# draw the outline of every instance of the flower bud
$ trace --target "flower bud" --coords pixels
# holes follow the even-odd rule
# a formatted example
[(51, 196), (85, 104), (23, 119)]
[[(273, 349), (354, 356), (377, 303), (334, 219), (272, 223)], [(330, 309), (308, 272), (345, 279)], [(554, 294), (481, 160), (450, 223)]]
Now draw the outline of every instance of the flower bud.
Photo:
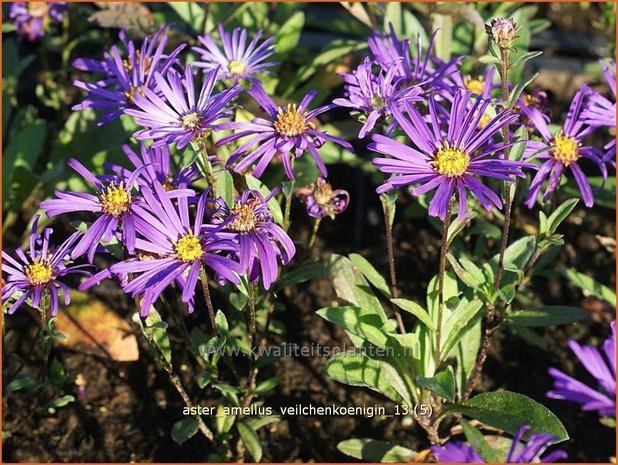
[(514, 40), (518, 37), (516, 33), (516, 23), (510, 18), (499, 18), (491, 20), (490, 24), (485, 26), (486, 32), (497, 45), (502, 49), (506, 49), (510, 48)]

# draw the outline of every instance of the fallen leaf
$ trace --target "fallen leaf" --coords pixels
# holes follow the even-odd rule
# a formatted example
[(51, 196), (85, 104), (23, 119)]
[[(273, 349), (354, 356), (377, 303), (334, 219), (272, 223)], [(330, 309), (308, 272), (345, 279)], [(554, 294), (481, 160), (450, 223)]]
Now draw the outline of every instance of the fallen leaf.
[(84, 293), (73, 291), (71, 293), (72, 300), (70, 305), (59, 312), (56, 321), (56, 330), (62, 333), (67, 338), (59, 342), (72, 349), (87, 352), (118, 361), (136, 361), (139, 357), (137, 338), (133, 335), (131, 326), (104, 303)]

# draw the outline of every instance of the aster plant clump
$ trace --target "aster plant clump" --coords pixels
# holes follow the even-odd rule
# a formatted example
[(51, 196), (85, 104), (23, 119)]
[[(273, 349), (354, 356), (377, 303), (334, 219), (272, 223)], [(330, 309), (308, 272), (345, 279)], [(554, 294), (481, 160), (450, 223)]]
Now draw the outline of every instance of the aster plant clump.
[[(49, 146), (30, 141), (44, 125), (33, 109), (10, 133), (31, 151), (6, 150), (15, 169), (6, 176), (8, 201), (25, 215), (6, 214), (7, 242), (23, 244), (2, 252), (2, 300), (5, 315), (35, 315), (39, 319), (43, 363), (39, 380), (7, 368), (9, 390), (54, 391), (45, 408), (56, 409), (88, 398), (84, 384), (75, 382), (78, 399), (71, 395), (56, 350), (64, 311), (72, 322), (71, 287), (94, 303), (113, 292), (126, 324), (165, 375), (183, 407), (169, 434), (177, 444), (202, 441), (207, 452), (202, 461), (236, 462), (278, 459), (270, 436), (287, 414), (278, 412), (273, 400), (288, 388), (280, 361), (266, 349), (295, 339), (296, 326), (318, 321), (320, 331), (344, 339), (351, 350), (331, 352), (318, 367), (332, 380), (389, 400), (386, 414), (375, 416), (370, 438), (345, 438), (336, 449), (355, 459), (374, 462), (547, 463), (565, 460), (576, 442), (556, 405), (579, 404), (584, 415), (598, 416), (603, 424), (615, 427), (615, 320), (596, 347), (574, 341), (546, 344), (556, 326), (586, 321), (587, 312), (568, 301), (575, 287), (603, 302), (605, 312), (615, 307), (615, 292), (573, 268), (561, 252), (568, 239), (568, 225), (583, 224), (592, 208), (607, 208), (615, 163), (615, 75), (615, 62), (601, 60), (598, 82), (580, 85), (561, 114), (547, 89), (537, 88), (526, 64), (542, 53), (530, 50), (530, 35), (541, 27), (517, 7), (515, 17), (491, 17), (491, 7), (409, 9), (407, 5), (342, 5), (364, 24), (346, 29), (348, 38), (330, 43), (314, 58), (304, 56), (302, 5), (238, 6), (186, 4), (103, 7), (89, 18), (101, 28), (123, 26), (105, 37), (114, 42), (89, 53), (91, 43), (64, 43), (63, 62), (74, 70), (59, 77), (76, 92), (62, 96), (69, 116), (44, 162), (29, 155)], [(548, 390), (533, 400), (491, 371), (489, 381), (486, 361), (508, 344), (532, 344), (555, 357), (549, 370), (531, 371)], [(63, 21), (67, 4), (13, 3), (9, 17), (17, 34), (31, 41), (53, 33), (52, 24)], [(393, 426), (408, 429), (393, 436), (415, 435), (416, 451), (387, 441)], [(560, 280), (561, 298), (540, 291), (546, 279)], [(322, 308), (298, 315), (300, 300)], [(29, 231), (20, 238), (17, 226), (31, 217)], [(27, 182), (33, 182), (30, 196), (19, 197)], [(200, 413), (199, 405), (215, 406), (211, 414)], [(331, 253), (328, 241), (347, 254)], [(616, 244), (602, 237), (607, 251)], [(576, 365), (560, 366), (569, 356)], [(44, 173), (28, 172), (43, 165)]]

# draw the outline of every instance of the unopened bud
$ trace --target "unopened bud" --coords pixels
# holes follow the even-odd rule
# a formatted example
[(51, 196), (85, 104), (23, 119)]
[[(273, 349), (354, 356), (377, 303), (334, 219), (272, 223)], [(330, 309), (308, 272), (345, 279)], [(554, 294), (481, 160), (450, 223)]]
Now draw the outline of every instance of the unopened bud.
[(485, 26), (485, 29), (487, 33), (500, 49), (506, 49), (510, 48), (514, 40), (518, 37), (516, 33), (516, 23), (510, 18), (500, 18), (491, 20), (490, 24)]

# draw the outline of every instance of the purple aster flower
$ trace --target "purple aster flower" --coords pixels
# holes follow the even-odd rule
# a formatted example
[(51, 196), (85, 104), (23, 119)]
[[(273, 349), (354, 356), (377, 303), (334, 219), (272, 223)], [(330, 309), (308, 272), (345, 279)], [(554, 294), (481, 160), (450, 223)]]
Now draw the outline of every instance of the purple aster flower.
[(548, 96), (546, 92), (540, 89), (536, 89), (530, 93), (523, 93), (518, 99), (514, 109), (520, 116), (520, 122), (528, 128), (535, 128), (534, 120), (544, 120), (548, 125), (550, 121), (550, 112)]
[(549, 373), (554, 379), (553, 389), (548, 392), (547, 396), (551, 398), (571, 401), (581, 404), (583, 411), (597, 411), (600, 416), (608, 416), (615, 417), (616, 413), (616, 324), (614, 320), (611, 324), (611, 334), (603, 344), (604, 357), (598, 348), (586, 345), (582, 346), (572, 339), (568, 344), (571, 349), (586, 369), (596, 380), (600, 389), (594, 389), (574, 378), (555, 368), (550, 368)]
[(139, 49), (135, 46), (134, 42), (127, 39), (125, 31), (120, 31), (120, 38), (124, 46), (125, 52), (121, 52), (117, 46), (113, 46), (110, 51), (105, 53), (103, 61), (84, 58), (77, 59), (72, 63), (75, 68), (85, 71), (104, 74), (104, 79), (93, 83), (89, 83), (78, 80), (74, 81), (75, 86), (86, 91), (88, 95), (81, 103), (74, 106), (72, 110), (80, 110), (91, 108), (104, 111), (104, 116), (98, 121), (99, 126), (120, 117), (125, 109), (136, 108), (135, 101), (136, 94), (144, 95), (146, 88), (159, 96), (160, 92), (154, 79), (155, 73), (165, 74), (178, 61), (177, 56), (186, 45), (179, 45), (170, 55), (163, 54), (168, 39), (166, 32), (167, 27), (162, 27), (154, 35), (145, 37)]
[(56, 24), (61, 23), (68, 8), (68, 2), (15, 2), (11, 4), (9, 17), (13, 22), (18, 33), (30, 41), (36, 41), (44, 36), (52, 23)]
[(191, 68), (187, 64), (183, 78), (174, 69), (168, 72), (165, 78), (160, 73), (155, 73), (154, 78), (166, 101), (149, 89), (144, 89), (144, 96), (137, 94), (134, 101), (139, 110), (131, 109), (126, 109), (125, 113), (135, 117), (137, 123), (149, 129), (137, 131), (134, 135), (138, 140), (154, 139), (154, 146), (176, 143), (177, 149), (182, 149), (193, 140), (198, 140), (204, 137), (212, 130), (216, 129), (216, 122), (223, 118), (230, 117), (228, 110), (228, 105), (242, 90), (240, 86), (236, 85), (217, 94), (211, 95), (219, 73), (219, 67), (206, 73), (199, 94), (196, 98), (193, 74)]
[(492, 65), (487, 67), (482, 75), (473, 78), (471, 75), (463, 75), (459, 69), (458, 71), (450, 74), (449, 79), (453, 81), (454, 84), (453, 93), (457, 93), (457, 89), (465, 89), (476, 95), (477, 95), (486, 100), (491, 99), (491, 94), (494, 89), (500, 86), (498, 83), (494, 83), (494, 78), (496, 67)]
[(392, 114), (391, 106), (399, 106), (405, 101), (412, 103), (422, 100), (420, 87), (414, 86), (400, 89), (399, 85), (402, 79), (395, 76), (400, 59), (390, 65), (386, 73), (383, 69), (376, 77), (372, 71), (372, 62), (367, 58), (351, 75), (347, 74), (343, 76), (346, 83), (346, 97), (335, 99), (333, 103), (339, 106), (351, 108), (363, 113), (364, 122), (358, 136), (362, 138), (373, 129), (379, 118), (385, 119)]
[(36, 215), (34, 219), (30, 236), (29, 255), (20, 249), (16, 249), (17, 260), (2, 251), (2, 272), (7, 275), (6, 283), (3, 279), (2, 294), (2, 302), (4, 303), (17, 293), (22, 292), (8, 310), (9, 315), (14, 313), (28, 298), (32, 299), (30, 305), (34, 308), (40, 308), (41, 300), (45, 293), (49, 294), (51, 315), (55, 315), (59, 307), (59, 290), (63, 293), (65, 306), (70, 303), (70, 295), (68, 287), (60, 279), (72, 274), (89, 274), (85, 269), (88, 265), (73, 265), (70, 259), (71, 249), (82, 233), (78, 231), (72, 235), (53, 252), (49, 246), (49, 239), (52, 232), (51, 228), (46, 228), (41, 235), (36, 232), (40, 216)]
[[(607, 170), (603, 160), (603, 152), (591, 146), (582, 146), (582, 140), (596, 128), (586, 124), (581, 116), (585, 98), (591, 91), (589, 87), (584, 84), (576, 93), (571, 104), (562, 129), (555, 136), (551, 134), (546, 120), (540, 116), (539, 112), (527, 111), (524, 106), (520, 108), (531, 120), (544, 140), (540, 141), (529, 141), (523, 157), (529, 159), (536, 154), (535, 158), (543, 161), (533, 180), (528, 193), (524, 201), (529, 208), (533, 207), (545, 180), (549, 179), (547, 187), (543, 196), (543, 201), (548, 200), (557, 188), (562, 174), (567, 168), (571, 171), (580, 189), (584, 203), (588, 208), (594, 204), (594, 198), (589, 182), (578, 164), (582, 158), (591, 160), (597, 165), (605, 179), (607, 175)], [(545, 149), (541, 154), (536, 153)]]
[(375, 31), (367, 40), (374, 59), (384, 70), (388, 70), (391, 64), (397, 62), (396, 78), (402, 78), (407, 85), (415, 84), (421, 87), (425, 92), (430, 91), (442, 90), (449, 85), (442, 81), (457, 71), (457, 66), (463, 57), (459, 57), (448, 62), (443, 61), (433, 55), (432, 51), (437, 31), (432, 34), (427, 50), (423, 55), (421, 35), (417, 35), (417, 42), (416, 57), (411, 56), (409, 39), (398, 40), (393, 25), (389, 24), (390, 34), (382, 34)]
[(310, 184), (298, 190), (296, 194), (305, 204), (307, 213), (311, 218), (320, 219), (329, 216), (332, 220), (337, 215), (344, 212), (347, 208), (350, 197), (348, 191), (341, 189), (333, 190), (332, 186), (323, 178), (320, 176), (314, 184)]
[(249, 278), (252, 282), (256, 282), (261, 278), (265, 289), (269, 289), (272, 283), (278, 279), (278, 269), (277, 258), (280, 257), (282, 265), (286, 265), (293, 257), (296, 251), (294, 244), (287, 234), (274, 221), (267, 204), (268, 199), (276, 192), (273, 191), (266, 199), (256, 190), (246, 190), (241, 195), (236, 197), (233, 208), (229, 208), (221, 197), (216, 201), (217, 209), (213, 216), (213, 221), (222, 221), (226, 223), (225, 230), (233, 233), (239, 245), (239, 255), (241, 268), (248, 272)]
[(134, 213), (135, 200), (134, 195), (134, 185), (143, 168), (131, 172), (129, 177), (107, 176), (96, 176), (75, 159), (70, 159), (68, 164), (99, 191), (97, 195), (88, 193), (55, 191), (56, 198), (41, 202), (41, 208), (45, 210), (47, 216), (51, 217), (71, 212), (91, 212), (97, 214), (97, 218), (90, 226), (73, 249), (71, 256), (75, 258), (80, 256), (87, 252), (89, 261), (92, 263), (99, 241), (110, 242), (121, 228), (122, 243), (132, 252), (136, 244)]
[(274, 37), (269, 37), (258, 45), (262, 34), (261, 30), (256, 33), (250, 43), (247, 46), (247, 29), (235, 28), (232, 33), (225, 32), (222, 24), (218, 25), (219, 36), (223, 44), (223, 50), (216, 44), (210, 34), (198, 37), (198, 39), (205, 48), (193, 47), (194, 51), (202, 56), (191, 65), (209, 70), (220, 67), (222, 71), (222, 77), (234, 79), (236, 81), (242, 79), (254, 81), (256, 79), (255, 74), (267, 72), (267, 68), (272, 67), (275, 63), (265, 61), (274, 54)]
[(138, 236), (135, 247), (141, 253), (149, 257), (135, 258), (113, 265), (110, 270), (114, 274), (130, 274), (135, 277), (124, 286), (124, 290), (134, 297), (141, 297), (141, 316), (147, 316), (151, 306), (168, 286), (179, 279), (182, 283), (182, 301), (188, 303), (190, 312), (201, 267), (208, 267), (220, 276), (236, 284), (241, 282), (236, 274), (242, 274), (243, 268), (238, 263), (227, 256), (238, 252), (238, 246), (231, 235), (220, 231), (227, 223), (216, 225), (205, 225), (203, 221), (209, 192), (205, 192), (198, 198), (195, 219), (191, 222), (189, 214), (189, 200), (185, 194), (189, 195), (193, 191), (187, 191), (181, 195), (177, 195), (176, 203), (161, 185), (154, 184), (154, 192), (142, 187), (143, 202), (135, 206), (135, 223)]
[[(587, 108), (582, 112), (582, 117), (588, 125), (595, 127), (605, 127), (616, 128), (616, 67), (615, 62), (610, 61), (609, 65), (603, 61), (600, 61), (605, 77), (613, 95), (613, 102), (595, 91), (589, 96)], [(605, 161), (611, 161), (615, 165), (616, 144), (615, 136), (604, 148), (606, 150)]]
[(502, 203), (498, 195), (480, 181), (477, 177), (488, 177), (513, 183), (512, 175), (524, 177), (521, 162), (489, 157), (505, 148), (503, 143), (495, 144), (493, 138), (503, 127), (517, 120), (517, 115), (508, 110), (501, 112), (481, 129), (479, 124), (490, 102), (479, 98), (470, 106), (470, 93), (461, 91), (455, 97), (445, 125), (438, 117), (438, 109), (433, 95), (429, 97), (429, 126), (419, 111), (407, 104), (403, 104), (408, 116), (393, 107), (394, 117), (410, 140), (411, 146), (381, 135), (374, 135), (369, 149), (388, 156), (387, 158), (376, 158), (372, 161), (381, 171), (393, 175), (376, 190), (380, 193), (415, 183), (423, 184), (411, 190), (412, 195), (420, 195), (438, 188), (429, 205), (428, 214), (445, 219), (451, 199), (457, 194), (459, 199), (458, 218), (463, 218), (467, 208), (466, 199), (468, 190), (489, 211), (494, 205), (501, 209)]
[[(128, 145), (123, 145), (123, 151), (136, 169), (140, 169), (140, 175), (138, 179), (138, 183), (143, 183), (152, 188), (153, 182), (163, 186), (165, 190), (181, 189), (187, 187), (196, 181), (202, 178), (198, 167), (193, 163), (188, 166), (177, 169), (173, 166), (169, 148), (167, 145), (156, 147), (148, 147), (140, 142), (140, 153), (138, 154)], [(125, 168), (114, 164), (104, 163), (105, 167), (126, 178), (130, 177), (131, 172)]]
[[(522, 437), (531, 431), (529, 426), (523, 426), (516, 432), (507, 455), (505, 459), (505, 463), (554, 463), (567, 457), (567, 453), (561, 450), (555, 450), (541, 458), (541, 456), (555, 440), (553, 436), (543, 433), (531, 433), (525, 443), (522, 443)], [(438, 462), (459, 463), (486, 463), (471, 446), (457, 441), (449, 441), (443, 447), (435, 445), (431, 447), (432, 451)]]
[[(247, 168), (257, 161), (252, 174), (259, 178), (275, 155), (279, 153), (283, 161), (285, 172), (289, 179), (294, 180), (293, 159), (301, 157), (308, 150), (323, 175), (327, 175), (326, 167), (318, 152), (319, 148), (327, 141), (331, 141), (351, 151), (353, 147), (347, 142), (341, 139), (317, 130), (311, 120), (331, 108), (335, 105), (326, 105), (307, 111), (308, 106), (317, 93), (316, 91), (309, 92), (298, 105), (292, 103), (279, 108), (267, 94), (259, 83), (255, 83), (248, 92), (256, 101), (266, 113), (269, 119), (255, 118), (250, 123), (236, 122), (223, 123), (219, 127), (223, 129), (237, 129), (241, 131), (219, 140), (217, 147), (244, 137), (253, 136), (232, 153), (227, 162), (228, 168), (240, 158), (245, 157), (234, 167), (234, 171), (239, 172)], [(259, 146), (251, 151), (255, 145)]]

